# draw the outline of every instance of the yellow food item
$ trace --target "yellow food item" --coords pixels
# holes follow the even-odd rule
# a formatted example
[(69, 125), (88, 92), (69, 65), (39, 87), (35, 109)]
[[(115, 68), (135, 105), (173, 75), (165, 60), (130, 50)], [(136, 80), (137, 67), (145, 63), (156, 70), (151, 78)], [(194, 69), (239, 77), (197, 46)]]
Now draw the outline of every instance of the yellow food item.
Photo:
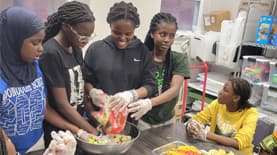
[(233, 155), (235, 154), (231, 151), (227, 152), (226, 151), (222, 149), (217, 149), (219, 150), (209, 150), (208, 152), (206, 151), (201, 151), (203, 155)]
[(114, 135), (109, 135), (101, 137), (93, 136), (90, 137), (88, 141), (89, 143), (94, 144), (98, 144), (102, 145), (107, 144), (122, 144), (122, 143), (131, 141), (132, 137), (130, 136), (120, 134), (116, 134)]
[(183, 146), (178, 146), (178, 147), (171, 150), (167, 151), (165, 155), (201, 155), (201, 153), (196, 147), (192, 146), (181, 145)]

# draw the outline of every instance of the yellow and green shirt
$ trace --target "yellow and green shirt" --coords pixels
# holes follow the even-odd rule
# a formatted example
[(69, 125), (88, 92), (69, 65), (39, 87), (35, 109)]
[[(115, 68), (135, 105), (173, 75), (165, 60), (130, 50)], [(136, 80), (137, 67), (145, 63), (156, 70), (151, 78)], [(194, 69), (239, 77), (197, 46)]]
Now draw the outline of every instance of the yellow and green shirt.
[(213, 101), (212, 101), (210, 105), (193, 117), (193, 119), (203, 124), (207, 124), (208, 122), (211, 126), (210, 127), (210, 132), (229, 137), (235, 138), (238, 142), (239, 146), (239, 150), (243, 152), (247, 155), (252, 155), (253, 150), (253, 146), (252, 144), (254, 133), (255, 133), (256, 125), (258, 118), (258, 114), (256, 108), (253, 107), (234, 112), (229, 112), (227, 109), (225, 104), (220, 104), (217, 99)]

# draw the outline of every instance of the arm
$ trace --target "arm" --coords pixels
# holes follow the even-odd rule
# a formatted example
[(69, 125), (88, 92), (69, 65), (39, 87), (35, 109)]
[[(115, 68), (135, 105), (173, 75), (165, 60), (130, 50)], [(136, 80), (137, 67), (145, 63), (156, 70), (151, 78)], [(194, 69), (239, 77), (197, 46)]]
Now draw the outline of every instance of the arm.
[(232, 147), (238, 149), (239, 149), (239, 145), (238, 141), (234, 138), (227, 137), (219, 135), (209, 132), (207, 134), (207, 139), (211, 140), (223, 145)]
[(158, 96), (151, 99), (152, 103), (152, 106), (154, 106), (170, 101), (176, 97), (177, 96), (178, 96), (180, 88), (181, 88), (184, 78), (189, 78), (190, 76), (188, 60), (187, 55), (182, 53), (172, 52), (171, 55), (173, 59), (172, 64), (173, 71), (172, 69), (172, 71), (173, 75), (170, 81), (171, 81), (169, 89), (165, 91)]
[(90, 133), (97, 134), (97, 130), (91, 126), (85, 121), (82, 117), (70, 104), (68, 100), (66, 91), (65, 87), (66, 83), (65, 81), (63, 64), (60, 62), (62, 61), (57, 53), (59, 53), (45, 51), (43, 55), (41, 56), (40, 63), (41, 68), (45, 76), (46, 82), (48, 86), (50, 89), (49, 93), (54, 96), (53, 97), (57, 105), (57, 109), (54, 110), (59, 110), (66, 119), (69, 120), (75, 125), (85, 130)]
[(236, 133), (233, 138), (235, 138), (238, 142), (238, 147), (240, 150), (245, 148), (252, 144), (253, 139), (256, 128), (257, 123), (258, 119), (258, 114), (255, 108), (251, 108), (247, 110), (244, 115), (245, 119), (243, 121), (241, 125), (241, 127)]
[(171, 100), (176, 97), (179, 93), (180, 88), (182, 85), (182, 84), (184, 77), (180, 75), (173, 75), (172, 80), (170, 86), (170, 88), (158, 96), (153, 98), (151, 98), (152, 106), (152, 107), (155, 106), (159, 105), (163, 103), (165, 103)]
[(197, 113), (196, 115), (192, 117), (192, 119), (197, 121), (201, 123), (202, 124), (212, 123), (211, 122), (213, 116), (215, 117), (217, 100), (212, 101), (207, 107), (205, 107), (203, 111)]
[(45, 118), (48, 122), (58, 127), (59, 128), (66, 130), (70, 130), (72, 133), (77, 134), (77, 133), (79, 129), (78, 127), (70, 123), (60, 116), (56, 111), (51, 108), (48, 103), (46, 103), (46, 107)]
[(86, 108), (84, 108), (87, 115), (90, 116), (90, 114), (93, 110), (94, 112), (94, 109), (92, 105), (91, 101), (88, 97), (88, 95), (90, 91), (93, 87), (92, 84), (91, 84), (87, 82), (85, 82), (85, 92), (84, 103), (84, 107)]
[(138, 94), (138, 97), (141, 98), (150, 97), (154, 95), (157, 91), (157, 86), (155, 74), (156, 70), (156, 68), (153, 62), (151, 52), (147, 51), (145, 55), (145, 57), (143, 61), (144, 62), (143, 67), (142, 80), (142, 84), (140, 88), (136, 90)]
[(70, 104), (67, 99), (66, 91), (65, 88), (52, 88), (52, 91), (55, 99), (57, 103), (57, 106), (60, 112), (69, 120), (74, 124), (80, 128), (84, 129), (85, 130), (90, 133), (97, 135), (97, 130), (93, 127), (85, 120), (83, 118)]

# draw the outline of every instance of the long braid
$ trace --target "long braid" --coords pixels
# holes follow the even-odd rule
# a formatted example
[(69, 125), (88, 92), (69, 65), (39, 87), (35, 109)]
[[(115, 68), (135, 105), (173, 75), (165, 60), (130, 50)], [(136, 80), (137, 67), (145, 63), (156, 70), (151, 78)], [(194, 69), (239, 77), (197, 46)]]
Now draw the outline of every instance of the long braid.
[(111, 22), (122, 19), (128, 20), (132, 21), (135, 27), (139, 27), (140, 23), (139, 15), (136, 7), (134, 7), (132, 3), (127, 3), (123, 1), (122, 1), (118, 3), (115, 3), (110, 9), (107, 17), (107, 21), (110, 25), (111, 23)]
[(44, 41), (44, 42), (53, 37), (60, 31), (62, 23), (73, 24), (77, 24), (82, 22), (95, 21), (95, 18), (93, 14), (88, 5), (85, 4), (80, 2), (74, 1), (70, 2), (68, 2), (63, 4), (62, 6), (57, 9), (59, 10), (48, 17), (46, 23), (45, 22), (46, 28), (46, 35)]
[[(154, 34), (158, 29), (161, 23), (168, 23), (172, 24), (172, 23), (176, 25), (176, 29), (178, 29), (178, 26), (177, 21), (175, 17), (169, 13), (166, 13), (162, 12), (155, 15), (154, 16), (151, 21), (150, 27), (144, 42), (150, 51), (153, 51), (154, 47), (154, 41), (152, 37), (151, 38), (151, 34)], [(173, 69), (172, 67), (173, 61), (171, 49), (169, 49), (166, 56), (165, 63), (166, 67), (164, 77), (162, 89), (162, 92), (166, 90), (167, 90), (170, 85), (170, 81), (173, 75), (172, 71)]]

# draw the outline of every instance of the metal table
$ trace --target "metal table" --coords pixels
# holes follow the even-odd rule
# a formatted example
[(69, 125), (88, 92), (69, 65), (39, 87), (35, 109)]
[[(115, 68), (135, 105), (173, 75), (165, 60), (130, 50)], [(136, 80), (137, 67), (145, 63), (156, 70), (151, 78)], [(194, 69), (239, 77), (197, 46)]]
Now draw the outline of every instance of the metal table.
[[(209, 150), (212, 149), (217, 149), (221, 148), (227, 151), (232, 151), (236, 155), (243, 155), (243, 153), (233, 148), (224, 146), (209, 142), (202, 142), (197, 140), (193, 140), (192, 138), (186, 136), (186, 133), (185, 133), (183, 124), (179, 123), (175, 123), (177, 124), (174, 124), (157, 128), (153, 128), (148, 130), (142, 131), (140, 136), (136, 142), (133, 145), (124, 155), (153, 155), (152, 150), (163, 145), (176, 141), (181, 141), (189, 145), (191, 145), (195, 146), (199, 149)], [(77, 154), (80, 155), (86, 155), (81, 150), (77, 150)]]
[[(191, 145), (195, 146), (199, 149), (209, 150), (212, 149), (217, 149), (221, 148), (227, 151), (232, 151), (236, 155), (243, 155), (243, 153), (233, 148), (229, 147), (227, 147), (210, 142), (202, 142), (197, 140), (193, 140), (192, 138), (186, 136), (186, 133), (185, 133), (183, 124), (179, 123), (175, 123), (177, 124), (174, 124), (157, 128), (153, 128), (148, 130), (142, 131), (140, 136), (138, 139), (130, 149), (123, 155), (153, 155), (152, 150), (163, 145), (176, 141), (181, 141), (189, 145)], [(82, 152), (83, 151), (77, 148), (76, 155), (86, 155), (86, 153)], [(29, 155), (42, 155), (42, 151), (37, 151), (39, 152), (32, 153)]]

